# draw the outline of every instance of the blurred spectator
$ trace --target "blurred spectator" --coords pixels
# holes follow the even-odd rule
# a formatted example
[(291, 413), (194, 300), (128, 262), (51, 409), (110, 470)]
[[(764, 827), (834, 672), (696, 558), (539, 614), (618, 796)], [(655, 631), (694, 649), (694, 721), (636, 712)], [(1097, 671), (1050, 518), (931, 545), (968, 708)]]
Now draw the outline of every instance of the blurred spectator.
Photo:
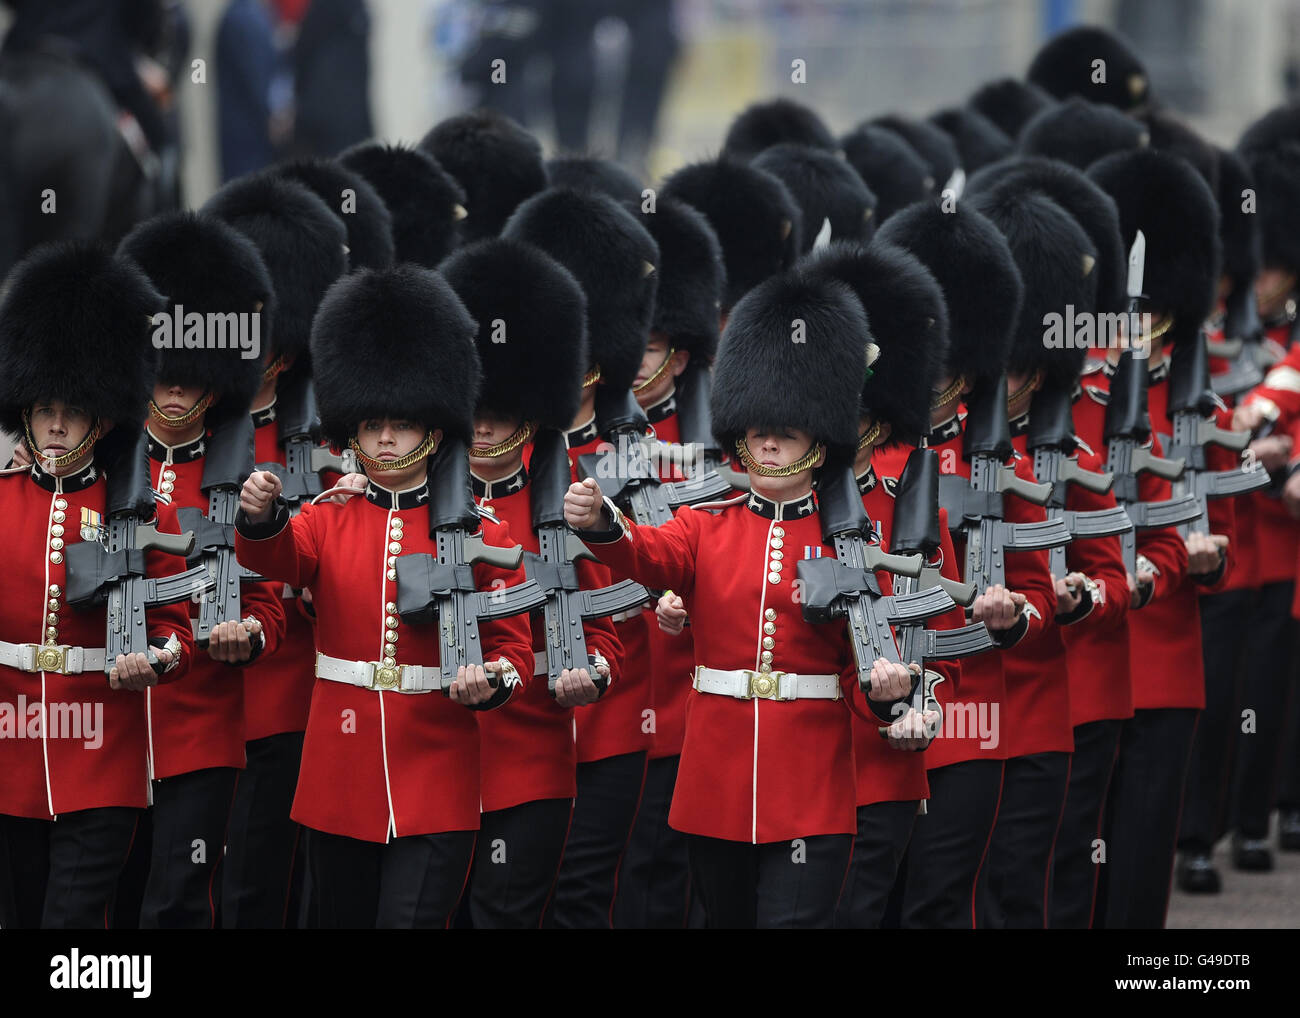
[(216, 73), (221, 171), (222, 182), (269, 165), (277, 154), (272, 139), (271, 91), (277, 63), (274, 11), (268, 0), (231, 0), (220, 20), (216, 43)]
[(364, 0), (311, 0), (302, 19), (293, 55), (295, 107), (293, 146), (296, 155), (332, 156), (373, 136), (369, 96), (370, 63), (369, 54), (370, 19)]

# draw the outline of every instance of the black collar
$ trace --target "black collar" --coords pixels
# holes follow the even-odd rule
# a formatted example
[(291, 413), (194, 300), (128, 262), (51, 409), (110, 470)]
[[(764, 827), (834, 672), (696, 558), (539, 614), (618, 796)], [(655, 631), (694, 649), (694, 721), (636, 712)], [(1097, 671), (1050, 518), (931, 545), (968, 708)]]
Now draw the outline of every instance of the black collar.
[(675, 389), (662, 400), (644, 410), (650, 424), (656, 424), (676, 414), (678, 409), (675, 398)]
[(368, 481), (364, 495), (368, 501), (382, 508), (403, 510), (418, 508), (428, 504), (430, 493), (427, 481), (416, 487), (399, 492), (395, 492), (377, 485), (372, 481)]
[(253, 422), (255, 428), (260, 428), (275, 421), (277, 416), (275, 399), (265, 407), (250, 412)]
[(869, 464), (866, 471), (856, 477), (859, 493), (864, 494), (874, 489), (877, 484), (877, 476), (874, 471), (874, 467)]
[(594, 415), (592, 420), (583, 426), (566, 432), (565, 436), (567, 447), (572, 448), (584, 445), (596, 439), (600, 435)]
[[(1166, 356), (1159, 365), (1153, 368), (1148, 368), (1148, 385), (1158, 384), (1164, 381), (1169, 377), (1170, 369), (1170, 357)], [(1108, 379), (1113, 379), (1117, 367), (1108, 361), (1104, 361), (1102, 371)]]
[(1011, 435), (1016, 436), (1025, 434), (1029, 431), (1030, 423), (1030, 413), (1028, 409), (1024, 413), (1008, 422)]
[(479, 498), (498, 498), (515, 493), (522, 490), (528, 482), (529, 476), (526, 468), (522, 463), (517, 471), (500, 479), (489, 481), (482, 479), (471, 472), (471, 481), (474, 497)]
[(803, 518), (817, 511), (812, 493), (798, 500), (783, 502), (776, 502), (765, 498), (751, 491), (745, 502), (746, 508), (758, 515), (771, 520), (784, 521)]
[(31, 478), (39, 486), (47, 491), (67, 493), (84, 490), (94, 484), (100, 477), (99, 469), (93, 462), (76, 474), (59, 478), (47, 472), (34, 463), (31, 468)]
[(167, 462), (170, 451), (170, 463), (186, 463), (201, 459), (206, 450), (206, 435), (202, 435), (194, 440), (185, 444), (169, 447), (154, 435), (152, 431), (147, 430), (148, 452), (151, 459), (160, 462)]
[(956, 413), (952, 418), (932, 429), (929, 440), (930, 444), (938, 445), (948, 441), (961, 434), (962, 426), (962, 415)]

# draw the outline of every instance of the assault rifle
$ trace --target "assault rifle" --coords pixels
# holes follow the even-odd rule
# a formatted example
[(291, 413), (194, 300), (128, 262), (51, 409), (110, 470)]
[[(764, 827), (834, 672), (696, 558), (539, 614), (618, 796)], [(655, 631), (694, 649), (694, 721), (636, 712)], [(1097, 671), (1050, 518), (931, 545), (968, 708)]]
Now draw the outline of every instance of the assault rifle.
[(306, 371), (295, 374), (284, 383), (284, 389), (277, 394), (276, 407), (279, 441), (285, 456), (285, 464), (273, 462), (258, 465), (258, 469), (267, 470), (279, 476), (283, 487), (282, 495), (292, 515), (326, 489), (320, 475), (328, 469), (344, 474), (356, 471), (355, 459), (350, 450), (340, 455), (319, 444), (320, 419), (310, 375)]

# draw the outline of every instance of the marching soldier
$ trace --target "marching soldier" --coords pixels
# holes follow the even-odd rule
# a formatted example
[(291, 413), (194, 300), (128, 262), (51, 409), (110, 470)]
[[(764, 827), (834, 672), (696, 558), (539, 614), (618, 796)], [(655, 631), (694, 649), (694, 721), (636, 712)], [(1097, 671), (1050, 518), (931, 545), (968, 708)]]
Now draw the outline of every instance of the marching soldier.
[[(153, 484), (179, 509), (193, 508), (214, 527), (229, 522), (210, 518), (210, 494), (205, 488), (209, 461), (238, 464), (252, 455), (252, 425), (226, 433), (222, 423), (246, 416), (263, 373), (257, 351), (234, 341), (235, 322), (260, 333), (260, 317), (274, 298), (265, 265), (253, 244), (224, 222), (207, 214), (179, 213), (157, 216), (134, 229), (122, 242), (122, 251), (136, 261), (170, 300), (173, 337), (192, 334), (191, 315), (209, 323), (225, 316), (229, 342), (220, 348), (212, 324), (201, 326), (204, 347), (190, 348), (179, 341), (162, 351), (146, 428)], [(241, 584), (239, 619), (223, 619), (211, 629), (208, 646), (199, 652), (185, 684), (147, 691), (154, 800), (151, 863), (141, 908), (141, 928), (211, 928), (217, 920), (220, 896), (214, 881), (223, 853), (238, 774), (245, 764), (244, 687), (239, 666), (274, 653), (284, 633), (285, 615), (276, 584), (260, 582)], [(199, 604), (193, 604), (190, 616), (198, 618)]]
[[(65, 557), (82, 544), (107, 540), (106, 472), (123, 469), (137, 444), (153, 380), (154, 356), (148, 337), (163, 300), (136, 266), (100, 246), (78, 244), (43, 248), (13, 269), (0, 311), (0, 428), (23, 438), (35, 462), (0, 479), (0, 513), (8, 530), (6, 607), (0, 617), (0, 761), (5, 777), (0, 793), (0, 927), (104, 928), (140, 815), (150, 801), (149, 734), (145, 690), (185, 677), (194, 655), (185, 602), (147, 609), (148, 651), (105, 660), (106, 606), (73, 610), (66, 600), (71, 579)], [(146, 556), (146, 575), (157, 577), (183, 571), (184, 559), (150, 550)], [(174, 510), (164, 500), (156, 509), (158, 532), (179, 534)]]
[[(269, 337), (264, 337), (260, 387), (252, 402), (255, 464), (284, 463), (287, 456), (279, 435), (283, 415), (294, 411), (278, 402), (278, 394), (309, 386), (311, 367), (308, 348), (312, 318), (328, 286), (358, 258), (392, 263), (389, 215), (376, 196), (370, 203), (365, 182), (333, 162), (315, 161), (278, 167), (276, 172), (241, 178), (224, 186), (204, 207), (252, 241), (266, 264), (275, 295)], [(280, 584), (280, 597), (285, 616), (285, 635), (274, 657), (261, 657), (243, 666), (246, 766), (235, 791), (223, 865), (222, 920), (224, 928), (278, 928), (294, 922), (293, 897), (305, 881), (306, 857), (299, 826), (290, 819), (315, 676), (315, 651), (309, 594)], [(331, 214), (344, 204), (343, 186), (356, 188), (356, 212)], [(299, 174), (321, 187), (317, 194), (295, 182)]]
[[(992, 650), (963, 662), (961, 673), (962, 724), (935, 741), (925, 752), (931, 800), (927, 814), (916, 823), (909, 849), (901, 920), (904, 926), (972, 928), (976, 923), (976, 893), (998, 810), (1012, 722), (1005, 720), (1007, 655)], [(971, 469), (962, 453), (964, 419), (957, 411), (964, 395), (977, 386), (992, 386), (1000, 379), (1023, 297), (1023, 285), (1008, 245), (992, 222), (964, 202), (949, 210), (934, 201), (917, 204), (889, 219), (877, 238), (909, 250), (928, 267), (944, 291), (950, 319), (950, 347), (932, 405), (929, 444), (939, 455), (941, 473), (963, 475)], [(1058, 603), (1043, 552), (1010, 555), (1006, 562), (1006, 585), (993, 585), (980, 592), (970, 610), (972, 621), (983, 621), (1001, 650), (1022, 645), (1026, 655), (1040, 645)], [(1010, 523), (1043, 520), (1043, 511), (1015, 497), (1005, 499), (1005, 517)], [(1017, 460), (1017, 474), (1030, 481), (1033, 474), (1024, 460)], [(954, 538), (958, 554), (965, 556), (964, 542)]]
[[(527, 618), (511, 617), (480, 624), (484, 665), (461, 665), (445, 699), (439, 691), (439, 626), (404, 623), (397, 610), (399, 557), (438, 551), (430, 532), (430, 463), (446, 437), (457, 457), (470, 436), (480, 374), (473, 338), (476, 326), (442, 276), (409, 264), (381, 272), (366, 271), (338, 280), (327, 293), (313, 326), (311, 352), (324, 435), (337, 446), (351, 445), (369, 478), (364, 491), (341, 504), (310, 505), (290, 520), (274, 473), (256, 470), (243, 487), (236, 545), (240, 561), (261, 574), (312, 592), (318, 628), (315, 684), (292, 818), (312, 830), (309, 848), (322, 927), (446, 927), (456, 906), (470, 866), (480, 814), (479, 737), (474, 717), (463, 708), (492, 709), (507, 702), (534, 664)], [(522, 572), (480, 562), (473, 566), (474, 585), (481, 590), (522, 582)], [(485, 545), (512, 548), (508, 527), (481, 513), (479, 533)]]
[[(712, 927), (830, 926), (851, 851), (855, 823), (851, 725), (845, 701), (863, 708), (847, 631), (842, 625), (805, 623), (794, 583), (798, 558), (835, 554), (824, 542), (811, 480), (829, 455), (846, 465), (857, 442), (857, 406), (868, 332), (861, 307), (845, 287), (795, 271), (762, 283), (737, 305), (722, 339), (713, 390), (713, 427), (724, 448), (735, 451), (750, 472), (751, 494), (721, 505), (718, 511), (686, 510), (654, 530), (626, 522), (591, 479), (572, 485), (566, 500), (566, 520), (616, 573), (680, 593), (694, 622), (697, 665), (670, 822), (689, 837), (692, 878)], [(907, 667), (876, 660), (871, 672), (871, 699), (893, 705), (909, 692), (913, 678)], [(805, 325), (804, 343), (791, 343), (790, 323), (798, 319)]]
[[(540, 548), (534, 529), (534, 486), (524, 456), (536, 463), (532, 438), (542, 429), (566, 430), (577, 411), (586, 364), (586, 299), (569, 272), (535, 247), (518, 241), (491, 238), (460, 250), (443, 265), (442, 272), (479, 324), (477, 340), (484, 382), (474, 419), (474, 442), (470, 452), (471, 481), (479, 506), (505, 522), (528, 554)], [(531, 683), (504, 709), (480, 714), (482, 817), (469, 891), (469, 912), (475, 928), (539, 928), (557, 878), (576, 795), (575, 707), (596, 702), (599, 680), (616, 683), (622, 672), (622, 649), (608, 618), (590, 619), (583, 628), (592, 665), (563, 671), (553, 692), (547, 688), (548, 633), (540, 616), (532, 623), (536, 665)], [(597, 563), (583, 559), (574, 564), (583, 590), (608, 586), (609, 570)], [(564, 478), (570, 477), (567, 457), (559, 446)]]

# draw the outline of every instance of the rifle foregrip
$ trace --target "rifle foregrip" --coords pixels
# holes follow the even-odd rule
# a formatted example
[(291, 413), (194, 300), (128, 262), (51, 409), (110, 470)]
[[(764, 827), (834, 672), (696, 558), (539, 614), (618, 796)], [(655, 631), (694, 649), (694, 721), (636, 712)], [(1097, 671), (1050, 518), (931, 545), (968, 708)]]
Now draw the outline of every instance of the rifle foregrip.
[(1135, 452), (1133, 468), (1134, 472), (1145, 471), (1165, 480), (1173, 481), (1181, 477), (1185, 470), (1186, 464), (1184, 458), (1163, 458), (1148, 454), (1138, 457)]
[(1061, 480), (1066, 481), (1094, 494), (1104, 494), (1110, 491), (1114, 482), (1114, 474), (1110, 472), (1095, 472), (1086, 470), (1074, 464), (1067, 472), (1063, 470)]
[(867, 545), (864, 550), (864, 555), (866, 568), (870, 570), (883, 569), (896, 575), (916, 578), (920, 576), (924, 563), (923, 557), (919, 554), (911, 555), (896, 555), (882, 552), (874, 546)]
[(485, 544), (480, 537), (469, 537), (464, 540), (464, 558), (467, 563), (482, 563), (505, 569), (516, 569), (522, 563), (523, 547), (517, 544), (508, 548)]
[(947, 593), (958, 606), (969, 607), (979, 595), (974, 585), (954, 580), (941, 576), (936, 579), (936, 584)]
[(163, 553), (185, 557), (192, 552), (195, 542), (195, 536), (192, 530), (181, 534), (159, 533), (153, 524), (136, 526), (134, 534), (136, 548), (142, 551), (155, 550)]
[(1215, 426), (1207, 429), (1203, 437), (1203, 444), (1212, 444), (1233, 452), (1242, 452), (1249, 444), (1252, 436), (1247, 432), (1240, 432), (1223, 429)]
[(1049, 501), (1052, 491), (1052, 486), (1048, 484), (1027, 481), (1017, 475), (1012, 467), (1002, 467), (998, 482), (998, 490), (1003, 493), (1009, 493), (1021, 498), (1033, 504), (1043, 506)]

